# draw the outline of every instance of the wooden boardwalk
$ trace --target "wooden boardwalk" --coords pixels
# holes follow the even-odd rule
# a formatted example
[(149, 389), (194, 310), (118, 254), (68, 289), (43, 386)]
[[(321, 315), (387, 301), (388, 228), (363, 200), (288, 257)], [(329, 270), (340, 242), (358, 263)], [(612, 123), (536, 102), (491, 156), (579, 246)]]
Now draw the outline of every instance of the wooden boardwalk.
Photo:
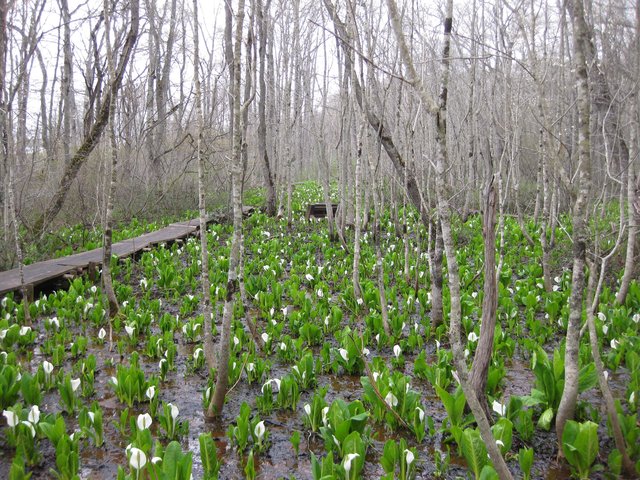
[[(102, 264), (103, 253), (102, 248), (92, 250), (64, 257), (44, 261), (24, 266), (24, 282), (29, 292), (33, 292), (34, 287), (46, 282), (59, 278), (67, 274), (78, 273), (89, 270), (90, 266), (98, 266)], [(193, 220), (175, 223), (161, 229), (133, 238), (114, 243), (112, 247), (112, 254), (121, 258), (130, 256), (145, 248), (165, 242), (169, 242), (184, 238), (196, 232), (199, 228), (199, 218)], [(12, 291), (18, 291), (21, 287), (19, 269), (0, 272), (0, 296)], [(209, 223), (214, 219), (208, 219)]]

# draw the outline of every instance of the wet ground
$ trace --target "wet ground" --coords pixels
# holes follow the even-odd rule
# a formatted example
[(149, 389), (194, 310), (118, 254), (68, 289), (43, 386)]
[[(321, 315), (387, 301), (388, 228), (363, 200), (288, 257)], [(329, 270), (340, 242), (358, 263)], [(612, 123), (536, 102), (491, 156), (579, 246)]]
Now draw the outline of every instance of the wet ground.
[[(177, 405), (180, 411), (179, 418), (189, 422), (189, 433), (182, 441), (183, 450), (193, 451), (193, 478), (200, 478), (202, 471), (199, 454), (198, 437), (201, 432), (212, 432), (222, 463), (220, 479), (244, 478), (245, 454), (239, 454), (230, 442), (225, 432), (237, 415), (242, 402), (247, 402), (256, 413), (255, 400), (261, 386), (240, 381), (229, 396), (222, 418), (213, 422), (205, 421), (202, 408), (202, 392), (206, 385), (206, 379), (201, 373), (190, 373), (185, 362), (195, 348), (195, 344), (180, 344), (176, 360), (177, 370), (169, 373), (165, 382), (161, 383), (159, 390), (160, 399)], [(303, 425), (303, 405), (309, 401), (314, 392), (302, 392), (296, 412), (276, 410), (268, 415), (261, 415), (270, 433), (270, 448), (255, 457), (258, 478), (265, 479), (294, 478), (311, 479), (311, 452), (320, 457), (325, 454), (324, 441), (316, 434), (312, 434)], [(117, 431), (115, 424), (125, 406), (119, 402), (108, 383), (110, 377), (115, 374), (115, 368), (105, 366), (109, 361), (127, 363), (127, 356), (121, 359), (116, 351), (110, 352), (106, 345), (90, 345), (89, 350), (97, 359), (95, 382), (96, 395), (84, 402), (98, 401), (104, 416), (105, 444), (98, 449), (85, 440), (81, 445), (80, 473), (82, 479), (107, 479), (116, 477), (118, 465), (126, 467), (127, 462), (125, 454), (128, 438)], [(417, 478), (436, 478), (434, 456), (447, 449), (440, 434), (429, 436), (420, 444), (416, 444), (412, 434), (402, 429), (391, 431), (370, 421), (374, 438), (368, 450), (363, 478), (378, 478), (384, 473), (378, 461), (386, 440), (404, 438), (418, 450)], [(537, 430), (532, 445), (525, 445), (514, 436), (513, 452), (524, 446), (533, 446), (535, 451), (534, 478), (563, 479), (571, 476), (566, 464), (556, 462), (555, 433)], [(324, 374), (318, 377), (319, 387), (326, 386), (328, 390), (326, 399), (329, 403), (337, 397), (350, 401), (363, 397), (360, 378), (356, 376)], [(504, 391), (505, 396), (529, 394), (534, 381), (528, 362), (511, 360), (508, 365)], [(445, 416), (444, 408), (428, 382), (415, 378), (411, 388), (421, 393), (427, 415), (432, 416), (437, 429)], [(53, 478), (48, 467), (55, 465), (55, 452), (46, 439), (40, 442), (43, 459), (40, 466), (32, 470), (34, 480)], [(451, 479), (467, 476), (464, 458), (457, 457), (454, 445), (451, 449), (450, 465), (443, 477)], [(53, 390), (46, 394), (41, 410), (48, 413), (60, 411), (57, 392)], [(7, 478), (12, 452), (4, 446), (0, 451), (0, 478)], [(140, 364), (147, 375), (157, 372), (157, 362), (141, 355)], [(280, 377), (290, 370), (290, 366), (282, 365), (275, 360), (270, 377)], [(294, 430), (300, 431), (301, 439), (299, 453), (295, 452), (289, 439)], [(582, 395), (584, 399), (597, 406), (601, 404), (598, 391), (593, 390)], [(611, 377), (612, 388), (623, 391), (624, 372)], [(612, 446), (610, 441), (605, 441), (601, 446), (600, 460), (604, 461)], [(131, 415), (146, 413), (148, 406), (144, 404), (132, 408)], [(404, 372), (408, 374), (413, 367), (414, 356), (408, 355)], [(36, 367), (43, 360), (36, 350), (30, 365)], [(516, 458), (510, 458), (509, 463), (514, 473), (518, 472)], [(69, 428), (75, 428), (74, 418), (64, 415)], [(158, 425), (154, 423), (151, 429), (155, 436)], [(608, 438), (604, 430), (600, 438)], [(5, 443), (0, 435), (0, 445)]]
[[(219, 477), (223, 479), (243, 478), (247, 452), (238, 452), (225, 433), (238, 414), (242, 403), (247, 402), (256, 413), (256, 398), (260, 393), (261, 383), (249, 385), (243, 377), (229, 395), (222, 417), (214, 422), (205, 421), (202, 404), (202, 393), (208, 383), (204, 374), (191, 372), (187, 365), (197, 344), (185, 344), (180, 335), (176, 335), (178, 346), (175, 371), (171, 371), (158, 390), (160, 400), (173, 403), (180, 409), (179, 419), (189, 421), (189, 433), (181, 441), (183, 449), (193, 451), (193, 479), (202, 476), (198, 439), (201, 433), (210, 432), (214, 438), (222, 464)], [(121, 435), (115, 426), (125, 405), (118, 400), (108, 383), (116, 368), (110, 365), (127, 364), (133, 348), (129, 346), (123, 357), (106, 346), (92, 343), (98, 330), (88, 326), (86, 336), (90, 338), (88, 352), (96, 355), (95, 396), (82, 400), (87, 406), (96, 400), (103, 411), (105, 444), (97, 449), (88, 441), (81, 442), (80, 476), (84, 479), (110, 479), (116, 477), (118, 465), (128, 470), (125, 449), (129, 442), (128, 435)], [(310, 455), (325, 456), (324, 440), (303, 425), (303, 407), (313, 396), (312, 390), (301, 393), (296, 411), (276, 411), (260, 415), (269, 431), (270, 448), (255, 456), (257, 477), (266, 480), (285, 478), (312, 479)], [(391, 430), (370, 420), (372, 441), (368, 449), (363, 478), (378, 478), (384, 473), (378, 461), (386, 440), (405, 438), (411, 446), (417, 448), (417, 479), (429, 479), (437, 477), (436, 456), (450, 448), (450, 463), (440, 478), (452, 479), (469, 476), (465, 460), (456, 454), (456, 447), (444, 444), (442, 434), (428, 435), (421, 444), (416, 444), (413, 434), (402, 429)], [(566, 464), (557, 462), (555, 431), (546, 432), (537, 428), (532, 444), (526, 446), (514, 435), (512, 453), (525, 446), (535, 449), (533, 478), (555, 480), (568, 478), (571, 474)], [(529, 367), (529, 360), (516, 350), (514, 357), (506, 362), (506, 377), (503, 382), (504, 404), (510, 395), (529, 395), (535, 379)], [(362, 389), (359, 376), (323, 374), (318, 376), (318, 388), (327, 386), (327, 403), (339, 398), (350, 401), (362, 398)], [(420, 393), (425, 407), (425, 414), (433, 418), (436, 430), (440, 427), (446, 415), (443, 405), (428, 382), (414, 378), (412, 388)], [(55, 466), (55, 453), (48, 440), (41, 440), (42, 463), (31, 471), (33, 480), (53, 478), (48, 468)], [(0, 479), (7, 478), (13, 451), (7, 447), (3, 426), (0, 430)], [(603, 419), (600, 426), (600, 462), (604, 462), (613, 447)], [(54, 413), (60, 411), (58, 392), (54, 390), (46, 394), (40, 407), (43, 413)], [(623, 369), (609, 377), (616, 397), (623, 395), (626, 377)], [(147, 376), (158, 373), (158, 359), (148, 359), (141, 351), (139, 364)], [(279, 378), (291, 371), (291, 365), (284, 365), (272, 354), (273, 365), (269, 378)], [(581, 398), (602, 411), (601, 398), (596, 389), (583, 393)], [(36, 347), (29, 368), (33, 371), (45, 360)], [(301, 439), (299, 453), (295, 452), (289, 439), (295, 430), (300, 432)], [(411, 375), (416, 354), (407, 354), (404, 373)], [(521, 475), (514, 454), (506, 459), (516, 478)], [(168, 302), (163, 304), (163, 311), (176, 316), (180, 308)], [(148, 404), (141, 404), (130, 410), (133, 416), (147, 412)], [(372, 348), (371, 356), (380, 355), (388, 360), (392, 355), (390, 348), (377, 352)], [(75, 417), (64, 414), (68, 428), (77, 428)], [(70, 372), (74, 362), (68, 359), (62, 368)], [(428, 339), (427, 352), (432, 353), (435, 347), (432, 339)], [(156, 438), (158, 425), (155, 421), (150, 429)], [(43, 331), (42, 324), (33, 327)], [(139, 276), (131, 284), (137, 286)], [(134, 295), (140, 293), (134, 286)], [(141, 350), (145, 345), (140, 339)]]

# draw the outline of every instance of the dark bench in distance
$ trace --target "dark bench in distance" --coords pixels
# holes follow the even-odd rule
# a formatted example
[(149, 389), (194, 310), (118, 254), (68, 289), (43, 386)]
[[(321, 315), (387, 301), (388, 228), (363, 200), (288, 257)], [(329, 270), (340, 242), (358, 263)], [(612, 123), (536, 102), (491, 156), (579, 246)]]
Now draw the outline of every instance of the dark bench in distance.
[[(305, 217), (308, 222), (311, 217), (318, 218), (323, 218), (327, 216), (327, 209), (325, 203), (318, 203), (314, 204), (308, 204)], [(332, 204), (333, 215), (337, 215), (336, 214), (338, 208), (338, 204)]]

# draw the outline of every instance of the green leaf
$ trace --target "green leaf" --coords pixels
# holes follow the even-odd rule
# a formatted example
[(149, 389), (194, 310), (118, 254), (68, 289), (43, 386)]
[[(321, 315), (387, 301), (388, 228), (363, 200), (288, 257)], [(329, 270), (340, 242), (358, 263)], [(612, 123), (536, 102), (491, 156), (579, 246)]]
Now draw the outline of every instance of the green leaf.
[(580, 369), (579, 376), (579, 383), (578, 388), (580, 393), (590, 389), (596, 386), (598, 382), (597, 372), (595, 366), (596, 365), (592, 362)]
[(447, 391), (436, 385), (435, 390), (443, 403), (447, 412), (451, 426), (459, 426), (462, 421), (462, 417), (464, 410), (466, 399), (461, 389), (457, 389), (453, 396), (447, 392)]
[(31, 478), (31, 473), (25, 473), (25, 463), (24, 458), (21, 453), (17, 453), (12, 462), (11, 467), (9, 473), (9, 480), (27, 480)]
[(522, 407), (530, 407), (538, 405), (546, 400), (543, 393), (536, 389), (532, 389), (531, 395), (519, 397), (522, 399)]
[(248, 455), (246, 465), (244, 471), (247, 479), (253, 480), (255, 477), (255, 467), (253, 451), (251, 449)]
[(330, 451), (321, 461), (311, 452), (312, 468), (312, 475), (315, 480), (334, 479), (334, 468), (333, 453)]
[(598, 454), (599, 446), (597, 430), (598, 430), (598, 425), (590, 421), (581, 424), (580, 429), (575, 446), (581, 453), (587, 468), (594, 462)]
[(500, 451), (504, 456), (511, 448), (512, 444), (512, 440), (513, 424), (508, 418), (502, 417), (497, 423), (492, 426), (492, 431), (497, 442), (499, 439), (502, 443), (502, 446), (499, 445)]
[(485, 446), (478, 431), (474, 429), (467, 428), (463, 432), (460, 444), (461, 450), (463, 455), (467, 461), (469, 468), (473, 472), (476, 479), (480, 478), (480, 474), (487, 461), (487, 451)]
[(39, 426), (41, 430), (54, 446), (58, 444), (59, 441), (66, 432), (66, 426), (63, 417), (59, 416), (55, 419), (55, 423), (41, 422)]
[(499, 476), (495, 470), (492, 466), (487, 464), (483, 467), (479, 477), (480, 480), (499, 480)]
[(555, 349), (553, 356), (553, 376), (557, 379), (562, 378), (564, 373), (564, 358), (558, 349)]
[(364, 412), (351, 417), (351, 431), (357, 431), (362, 433), (366, 424), (369, 414), (368, 412)]
[(608, 467), (609, 471), (617, 475), (621, 474), (622, 468), (622, 455), (617, 449), (613, 449), (610, 453), (608, 457)]
[(182, 456), (182, 452), (179, 442), (173, 441), (167, 445), (162, 463), (163, 476), (167, 479), (179, 479), (179, 465)]
[(562, 448), (566, 458), (570, 465), (576, 469), (581, 478), (587, 478), (591, 466), (597, 456), (599, 448), (597, 432), (597, 424), (588, 421), (581, 424), (572, 420), (566, 422), (562, 437)]
[(37, 379), (37, 378), (26, 372), (22, 374), (21, 385), (21, 390), (23, 397), (25, 401), (28, 405), (40, 405), (42, 400), (41, 388)]
[(359, 472), (363, 469), (366, 453), (366, 446), (359, 433), (360, 432), (352, 431), (345, 439), (342, 445), (342, 456), (345, 457), (350, 453), (356, 453), (359, 455), (352, 462), (352, 473), (357, 477)]
[(215, 443), (212, 438), (211, 433), (204, 433), (199, 435), (199, 440), (201, 459), (204, 472), (203, 473), (205, 479), (210, 479), (217, 478), (217, 474), (219, 469), (219, 462), (217, 458), (217, 453)]
[(397, 447), (396, 442), (392, 440), (388, 440), (384, 446), (383, 454), (380, 460), (380, 462), (385, 472), (390, 473), (394, 472), (397, 458)]
[(524, 480), (530, 479), (531, 471), (533, 463), (534, 454), (534, 450), (531, 448), (521, 448), (518, 453), (518, 459), (519, 465), (523, 473)]
[(321, 464), (318, 460), (318, 459), (312, 451), (311, 454), (311, 470), (313, 479), (316, 480), (320, 479), (322, 475), (322, 469)]
[(554, 413), (553, 408), (549, 408), (543, 412), (538, 421), (538, 426), (543, 429), (547, 431), (549, 431), (554, 415)]

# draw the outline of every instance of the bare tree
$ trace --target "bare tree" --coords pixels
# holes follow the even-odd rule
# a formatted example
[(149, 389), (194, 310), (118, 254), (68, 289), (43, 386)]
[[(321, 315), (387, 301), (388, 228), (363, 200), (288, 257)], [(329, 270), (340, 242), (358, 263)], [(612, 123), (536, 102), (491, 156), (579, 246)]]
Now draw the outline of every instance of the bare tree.
[[(631, 101), (630, 124), (630, 135), (629, 150), (626, 163), (622, 165), (623, 174), (622, 190), (624, 190), (624, 179), (626, 179), (626, 191), (621, 204), (622, 209), (626, 202), (626, 212), (622, 211), (621, 215), (626, 216), (628, 227), (624, 272), (616, 298), (617, 304), (624, 304), (626, 299), (629, 287), (634, 276), (636, 241), (640, 228), (640, 177), (637, 173), (637, 168), (639, 151), (638, 144), (640, 140), (639, 128), (640, 122), (640, 108), (638, 104), (640, 97), (640, 89), (636, 81), (632, 98), (636, 101)], [(640, 1), (635, 2), (635, 36), (634, 40), (635, 50), (635, 78), (640, 78)]]
[(168, 4), (170, 6), (169, 15), (169, 28), (165, 44), (165, 49), (162, 66), (157, 73), (156, 80), (157, 85), (156, 92), (156, 103), (158, 111), (158, 137), (164, 140), (167, 127), (168, 114), (175, 109), (172, 108), (168, 110), (169, 104), (170, 81), (171, 67), (173, 64), (173, 49), (176, 42), (177, 4), (177, 0), (171, 0), (165, 4), (165, 10)]
[(16, 249), (22, 298), (23, 298), (23, 312), (26, 323), (31, 323), (31, 317), (29, 307), (31, 299), (24, 280), (24, 263), (22, 241), (19, 231), (18, 219), (16, 214), (15, 195), (13, 186), (14, 182), (13, 177), (13, 167), (10, 164), (8, 174), (8, 203), (11, 220), (12, 228)]
[(131, 14), (129, 30), (124, 43), (115, 72), (105, 94), (96, 120), (84, 138), (80, 146), (66, 164), (62, 178), (48, 206), (42, 214), (38, 216), (32, 229), (42, 237), (48, 224), (57, 216), (61, 209), (72, 184), (80, 168), (84, 163), (97, 144), (108, 122), (111, 105), (111, 97), (115, 96), (120, 88), (128, 64), (133, 52), (138, 35), (139, 23), (139, 0), (131, 0), (130, 8)]
[(198, 199), (199, 207), (201, 279), (202, 300), (204, 320), (204, 356), (210, 369), (215, 367), (215, 357), (213, 337), (213, 318), (210, 289), (208, 240), (207, 239), (207, 225), (205, 177), (205, 158), (203, 141), (204, 121), (202, 107), (202, 96), (200, 76), (199, 32), (198, 5), (197, 0), (193, 0), (194, 56), (194, 81), (197, 130), (196, 135), (196, 153), (198, 160)]
[(63, 104), (63, 129), (62, 144), (63, 148), (64, 164), (66, 168), (71, 159), (71, 133), (72, 111), (72, 89), (73, 67), (73, 57), (71, 39), (71, 17), (67, 0), (59, 0), (62, 14), (63, 29), (63, 73), (61, 83), (61, 100)]
[(2, 174), (2, 190), (0, 193), (0, 201), (3, 207), (3, 220), (4, 244), (8, 246), (9, 242), (10, 221), (8, 200), (7, 197), (9, 178), (8, 164), (9, 160), (8, 137), (8, 101), (6, 89), (6, 62), (8, 53), (8, 43), (7, 20), (9, 6), (7, 0), (0, 0), (0, 163), (0, 174)]
[[(0, 199), (3, 204), (5, 244), (8, 244), (8, 237), (10, 230), (14, 240), (19, 273), (21, 294), (23, 298), (23, 312), (26, 323), (31, 323), (29, 305), (32, 294), (25, 285), (24, 276), (23, 240), (20, 230), (20, 226), (17, 211), (15, 187), (15, 170), (19, 162), (17, 158), (12, 126), (13, 121), (12, 112), (12, 106), (16, 95), (22, 89), (27, 73), (26, 65), (21, 67), (13, 85), (8, 85), (7, 79), (6, 62), (9, 55), (8, 42), (7, 19), (9, 11), (9, 6), (6, 2), (0, 1), (0, 142), (0, 156), (3, 178), (3, 190)], [(38, 41), (33, 34), (38, 21), (31, 22), (30, 35), (24, 34), (21, 51), (21, 61), (29, 63)]]
[[(108, 301), (109, 333), (110, 349), (112, 345), (112, 324), (111, 319), (117, 315), (119, 308), (117, 299), (114, 291), (111, 270), (112, 239), (113, 229), (113, 210), (117, 179), (118, 149), (116, 136), (115, 113), (116, 95), (112, 95), (110, 99), (111, 103), (109, 114), (109, 133), (110, 161), (108, 167), (108, 174), (106, 178), (107, 186), (107, 202), (104, 219), (102, 274), (102, 285)], [(113, 51), (111, 44), (112, 12), (108, 0), (104, 1), (105, 30), (107, 49), (107, 61), (109, 75), (112, 79), (115, 74)]]
[[(300, 88), (300, 76), (301, 68), (299, 60), (300, 56), (299, 50), (300, 46), (300, 0), (293, 0), (293, 35), (291, 46), (291, 50), (285, 49), (285, 67), (290, 67), (287, 73), (284, 102), (284, 115), (283, 120), (287, 130), (287, 134), (293, 130), (298, 124), (300, 112), (301, 95)], [(284, 175), (286, 179), (286, 211), (288, 228), (291, 229), (292, 225), (292, 200), (293, 190), (292, 167), (296, 155), (290, 141), (286, 141), (284, 153), (285, 165)]]
[(620, 243), (622, 231), (621, 230), (617, 242), (609, 254), (600, 260), (600, 273), (596, 277), (596, 266), (593, 262), (589, 262), (589, 268), (593, 274), (589, 276), (587, 294), (586, 320), (589, 332), (591, 351), (598, 376), (598, 382), (604, 401), (616, 446), (621, 455), (623, 469), (628, 479), (636, 476), (635, 466), (629, 455), (627, 447), (620, 423), (614, 399), (605, 374), (605, 370), (600, 351), (600, 344), (597, 336), (595, 318), (608, 261), (615, 253)]
[[(485, 392), (488, 378), (489, 368), (492, 359), (494, 338), (497, 316), (497, 293), (496, 256), (496, 235), (495, 231), (496, 223), (497, 197), (497, 182), (490, 159), (488, 160), (483, 220), (484, 254), (484, 290), (480, 334), (474, 358), (470, 376), (470, 387), (475, 391), (479, 401), (482, 405), (486, 415), (490, 419), (490, 411)], [(491, 158), (491, 154), (488, 150), (485, 154), (486, 158)]]
[(578, 128), (578, 137), (577, 152), (578, 156), (577, 181), (572, 215), (573, 237), (573, 259), (572, 288), (569, 300), (569, 317), (566, 336), (565, 359), (564, 388), (556, 419), (556, 430), (559, 452), (562, 452), (562, 436), (566, 422), (573, 418), (577, 401), (579, 373), (578, 359), (585, 281), (586, 246), (587, 242), (587, 205), (591, 182), (591, 159), (590, 126), (591, 104), (584, 42), (588, 42), (588, 32), (585, 19), (585, 5), (589, 5), (589, 0), (576, 0), (573, 5), (572, 17), (573, 25), (573, 44), (575, 71), (575, 78), (577, 90)]
[[(353, 249), (353, 258), (352, 281), (355, 299), (361, 299), (363, 295), (360, 283), (360, 267), (361, 245), (362, 211), (361, 173), (362, 167), (363, 143), (363, 138), (365, 126), (362, 120), (359, 127), (356, 142), (354, 190), (355, 204), (354, 238)], [(352, 72), (352, 77), (356, 74)]]
[(437, 102), (429, 95), (415, 69), (411, 55), (403, 34), (399, 13), (394, 0), (387, 0), (390, 19), (408, 75), (407, 81), (417, 90), (425, 106), (435, 123), (436, 131), (437, 150), (435, 166), (436, 174), (437, 211), (442, 231), (443, 242), (448, 268), (448, 279), (451, 303), (449, 334), (456, 368), (465, 397), (479, 427), (481, 435), (494, 466), (501, 479), (511, 479), (512, 476), (496, 443), (487, 417), (478, 398), (478, 393), (470, 382), (460, 337), (461, 315), (460, 282), (458, 267), (451, 229), (451, 213), (445, 181), (445, 170), (448, 166), (449, 155), (447, 141), (447, 105), (449, 82), (450, 43), (453, 19), (453, 0), (448, 0), (444, 23), (444, 42), (442, 60), (443, 65), (440, 94)]
[(381, 316), (383, 328), (386, 335), (390, 335), (389, 319), (384, 280), (384, 264), (381, 245), (381, 238), (382, 234), (381, 227), (381, 215), (382, 207), (380, 197), (381, 182), (375, 181), (378, 177), (377, 172), (380, 166), (381, 146), (377, 141), (377, 160), (374, 165), (373, 159), (369, 155), (369, 167), (371, 172), (373, 201), (374, 208), (373, 231), (373, 240), (375, 248), (376, 260), (376, 266), (378, 289), (380, 300)]
[(268, 20), (271, 0), (267, 0), (264, 6), (262, 0), (256, 0), (256, 6), (258, 29), (258, 41), (259, 45), (258, 49), (259, 63), (258, 83), (259, 87), (258, 114), (258, 157), (262, 159), (266, 191), (266, 209), (267, 215), (272, 216), (276, 214), (276, 193), (271, 164), (269, 158), (267, 146), (267, 134), (266, 107), (268, 91), (265, 80), (266, 70), (265, 62), (266, 58), (268, 35), (270, 31)]
[[(19, 67), (12, 84), (7, 79), (7, 61), (10, 57), (8, 27), (7, 19), (10, 9), (8, 4), (0, 5), (0, 39), (3, 43), (0, 47), (0, 155), (1, 162), (0, 171), (3, 181), (3, 187), (0, 191), (0, 202), (3, 206), (5, 241), (7, 245), (12, 212), (9, 206), (9, 201), (6, 197), (9, 189), (9, 168), (14, 167), (13, 187), (15, 190), (15, 180), (16, 172), (21, 178), (25, 173), (24, 166), (26, 162), (26, 110), (28, 99), (29, 65), (38, 46), (39, 38), (38, 30), (44, 7), (44, 2), (35, 4), (31, 15), (31, 19), (27, 21), (25, 12), (25, 23), (29, 24), (28, 30), (24, 31), (20, 29), (21, 37), (19, 57)], [(17, 119), (15, 118), (13, 104), (18, 96)], [(14, 197), (14, 212), (17, 216), (19, 207)], [(13, 132), (12, 124), (17, 124), (16, 132), (17, 142)]]
[[(330, 193), (331, 171), (331, 162), (327, 154), (326, 123), (326, 115), (328, 107), (328, 66), (326, 30), (322, 29), (323, 66), (322, 85), (320, 92), (322, 100), (322, 108), (320, 114), (318, 132), (318, 147), (319, 153), (318, 155), (320, 175), (322, 179), (323, 197), (326, 206), (329, 235), (330, 240), (334, 241), (337, 239), (335, 218)], [(337, 228), (338, 234), (342, 235), (342, 231)], [(342, 244), (346, 244), (342, 236)]]
[(156, 7), (156, 1), (145, 0), (145, 9), (147, 13), (149, 25), (148, 44), (149, 57), (148, 64), (147, 80), (146, 103), (147, 128), (146, 135), (146, 146), (148, 159), (152, 170), (151, 174), (156, 176), (155, 182), (157, 187), (160, 186), (160, 178), (161, 174), (157, 154), (158, 148), (156, 138), (156, 129), (153, 128), (156, 118), (154, 110), (155, 100), (156, 77), (158, 74), (158, 67), (160, 50), (160, 46), (155, 44), (160, 42), (160, 36), (158, 33)]
[[(169, 143), (166, 135), (169, 116), (176, 110), (176, 106), (170, 106), (170, 82), (171, 68), (174, 62), (173, 55), (173, 49), (176, 42), (176, 27), (178, 19), (176, 0), (172, 0), (163, 4), (161, 13), (157, 9), (161, 5), (154, 1), (145, 0), (145, 7), (149, 23), (148, 40), (149, 67), (147, 74), (146, 110), (147, 117), (146, 134), (146, 143), (148, 162), (157, 195), (162, 195), (165, 187), (165, 179), (167, 172), (166, 162), (162, 161)], [(167, 16), (169, 26), (165, 41), (163, 38), (163, 28), (167, 21)]]
[[(405, 161), (398, 148), (391, 133), (385, 124), (383, 119), (379, 118), (366, 102), (360, 82), (356, 77), (353, 81), (352, 87), (355, 98), (359, 106), (363, 111), (366, 118), (372, 130), (376, 132), (399, 177), (405, 178)], [(344, 53), (344, 60), (346, 65), (351, 65), (352, 61), (351, 38), (345, 25), (336, 14), (335, 9), (330, 0), (323, 0), (334, 26)], [(421, 203), (421, 199), (415, 175), (407, 170), (405, 187), (408, 195), (414, 207), (424, 215)]]
[[(217, 375), (215, 389), (206, 413), (207, 417), (214, 417), (222, 414), (226, 394), (228, 387), (228, 365), (230, 353), (231, 323), (233, 312), (233, 307), (239, 287), (238, 282), (238, 268), (240, 261), (242, 234), (242, 179), (243, 175), (242, 154), (242, 121), (243, 111), (248, 107), (248, 103), (242, 104), (240, 95), (241, 85), (241, 66), (244, 13), (245, 0), (239, 0), (235, 16), (235, 32), (233, 46), (233, 79), (231, 92), (234, 128), (233, 134), (232, 157), (230, 163), (230, 168), (232, 184), (233, 230), (229, 259), (228, 276), (217, 358)], [(231, 9), (227, 8), (227, 26), (231, 23)]]

